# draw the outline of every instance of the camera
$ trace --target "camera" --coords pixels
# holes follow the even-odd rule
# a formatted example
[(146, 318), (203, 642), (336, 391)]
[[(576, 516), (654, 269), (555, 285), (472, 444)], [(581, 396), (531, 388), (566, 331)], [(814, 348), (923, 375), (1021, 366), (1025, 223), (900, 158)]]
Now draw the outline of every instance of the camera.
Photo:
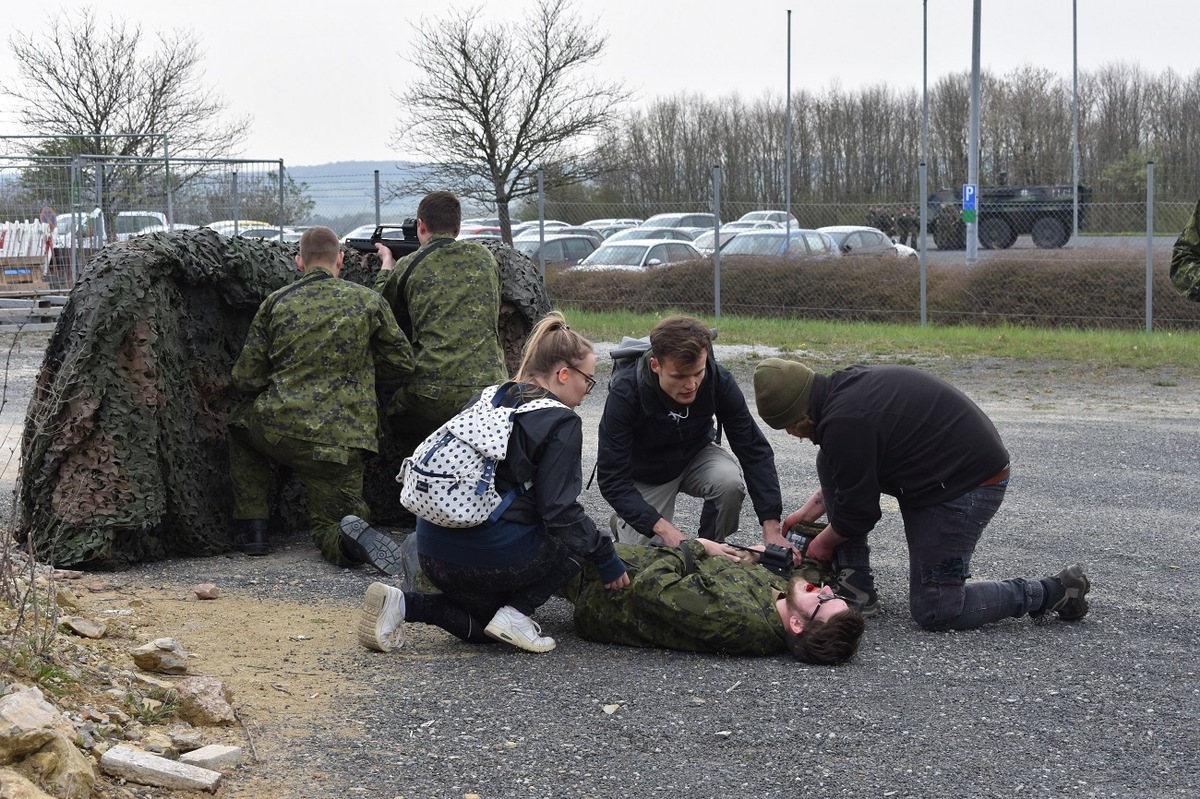
[(790, 579), (794, 568), (793, 551), (791, 547), (785, 547), (769, 543), (759, 555), (759, 564), (776, 574)]
[(809, 536), (803, 535), (793, 530), (787, 533), (786, 537), (787, 541), (795, 547), (802, 557), (806, 555), (808, 547), (815, 536)]

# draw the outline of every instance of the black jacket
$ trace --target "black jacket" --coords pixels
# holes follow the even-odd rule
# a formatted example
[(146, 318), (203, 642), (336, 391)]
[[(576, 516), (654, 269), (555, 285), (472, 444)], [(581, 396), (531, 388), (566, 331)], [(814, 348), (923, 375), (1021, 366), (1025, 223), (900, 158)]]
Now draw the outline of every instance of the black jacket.
[(881, 492), (897, 497), (902, 507), (929, 507), (960, 497), (1003, 469), (1010, 458), (993, 423), (980, 408), (954, 386), (921, 370), (904, 366), (855, 366), (827, 375), (815, 375), (810, 411), (815, 426), (813, 442), (819, 446), (818, 469), (835, 490), (833, 496), (823, 496), (831, 525), (844, 537), (863, 539), (881, 517), (879, 502)]
[(650, 367), (649, 351), (633, 367), (619, 371), (612, 377), (599, 428), (597, 475), (602, 495), (622, 519), (644, 536), (654, 536), (652, 528), (662, 516), (643, 499), (633, 483), (661, 484), (677, 478), (700, 451), (716, 438), (714, 419), (720, 422), (725, 437), (741, 465), (747, 488), (759, 521), (781, 518), (782, 502), (773, 451), (748, 409), (746, 400), (732, 375), (709, 354), (706, 375), (691, 406), (679, 410), (659, 387), (658, 377)]

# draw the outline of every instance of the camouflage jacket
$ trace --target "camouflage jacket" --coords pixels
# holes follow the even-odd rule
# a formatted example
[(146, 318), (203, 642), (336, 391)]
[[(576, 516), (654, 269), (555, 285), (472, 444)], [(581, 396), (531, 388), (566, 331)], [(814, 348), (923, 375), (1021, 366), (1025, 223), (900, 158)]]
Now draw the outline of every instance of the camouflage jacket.
[[(257, 422), (268, 432), (327, 445), (378, 451), (378, 406), (375, 390), (376, 371), (397, 379), (406, 379), (413, 370), (413, 353), (385, 301), (371, 289), (339, 279), (323, 269), (313, 269), (293, 283), (270, 294), (255, 315), (243, 349), (231, 373), (235, 388), (252, 398)], [(246, 419), (235, 411), (230, 424), (247, 423)]]
[(1170, 269), (1170, 276), (1175, 289), (1183, 296), (1193, 301), (1200, 301), (1200, 204), (1199, 202), (1190, 220), (1175, 244), (1173, 250)]
[(588, 567), (561, 592), (575, 605), (574, 622), (578, 634), (587, 640), (641, 647), (654, 647), (731, 655), (765, 655), (786, 651), (783, 623), (778, 614), (775, 601), (786, 591), (788, 580), (758, 565), (739, 563), (723, 558), (708, 558), (699, 542), (688, 540), (690, 559), (678, 548), (646, 547), (616, 543), (617, 556), (626, 564), (631, 584), (622, 590), (605, 590), (594, 567)]
[[(483, 388), (507, 380), (507, 372), (497, 329), (500, 304), (500, 281), (498, 267), (491, 253), (475, 242), (451, 241), (424, 257), (410, 275), (404, 288), (404, 297), (400, 296), (400, 280), (410, 261), (438, 239), (450, 238), (448, 234), (436, 236), (419, 250), (400, 260), (393, 269), (379, 272), (375, 285), (399, 318), (405, 305), (412, 323), (412, 344), (415, 361), (414, 372), (406, 392), (411, 401), (424, 398), (436, 401), (447, 396), (455, 397), (458, 406)], [(404, 409), (393, 402), (388, 411), (393, 413)]]

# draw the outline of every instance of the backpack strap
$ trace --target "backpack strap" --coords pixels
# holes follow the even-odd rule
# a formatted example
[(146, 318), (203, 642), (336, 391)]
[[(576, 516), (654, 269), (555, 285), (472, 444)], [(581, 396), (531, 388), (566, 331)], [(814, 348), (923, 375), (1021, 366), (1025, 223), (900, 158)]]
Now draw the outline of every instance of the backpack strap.
[(310, 285), (320, 280), (334, 277), (332, 274), (322, 269), (309, 281), (298, 280), (280, 290), (274, 294), (267, 309), (268, 314), (273, 312), (274, 307), (282, 297), (296, 290)]
[(452, 238), (436, 239), (423, 249), (413, 255), (406, 268), (399, 280), (397, 289), (397, 296), (400, 301), (400, 307), (395, 314), (398, 325), (410, 342), (413, 336), (412, 321), (405, 293), (407, 283), (414, 268), (428, 255), (439, 248), (456, 240)]

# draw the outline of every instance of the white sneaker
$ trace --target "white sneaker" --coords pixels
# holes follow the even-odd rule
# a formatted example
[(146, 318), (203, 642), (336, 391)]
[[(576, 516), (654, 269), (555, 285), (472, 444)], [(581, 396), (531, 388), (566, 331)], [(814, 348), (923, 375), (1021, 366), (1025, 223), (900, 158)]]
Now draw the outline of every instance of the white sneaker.
[(366, 591), (358, 625), (357, 636), (360, 643), (367, 648), (383, 652), (387, 652), (402, 646), (404, 641), (403, 627), (405, 615), (405, 600), (403, 592), (399, 589), (376, 581), (370, 585)]
[(532, 652), (547, 652), (554, 649), (556, 644), (553, 638), (541, 635), (540, 626), (531, 618), (521, 613), (510, 606), (504, 606), (498, 610), (485, 629), (485, 634), (494, 639), (511, 644), (521, 649)]

